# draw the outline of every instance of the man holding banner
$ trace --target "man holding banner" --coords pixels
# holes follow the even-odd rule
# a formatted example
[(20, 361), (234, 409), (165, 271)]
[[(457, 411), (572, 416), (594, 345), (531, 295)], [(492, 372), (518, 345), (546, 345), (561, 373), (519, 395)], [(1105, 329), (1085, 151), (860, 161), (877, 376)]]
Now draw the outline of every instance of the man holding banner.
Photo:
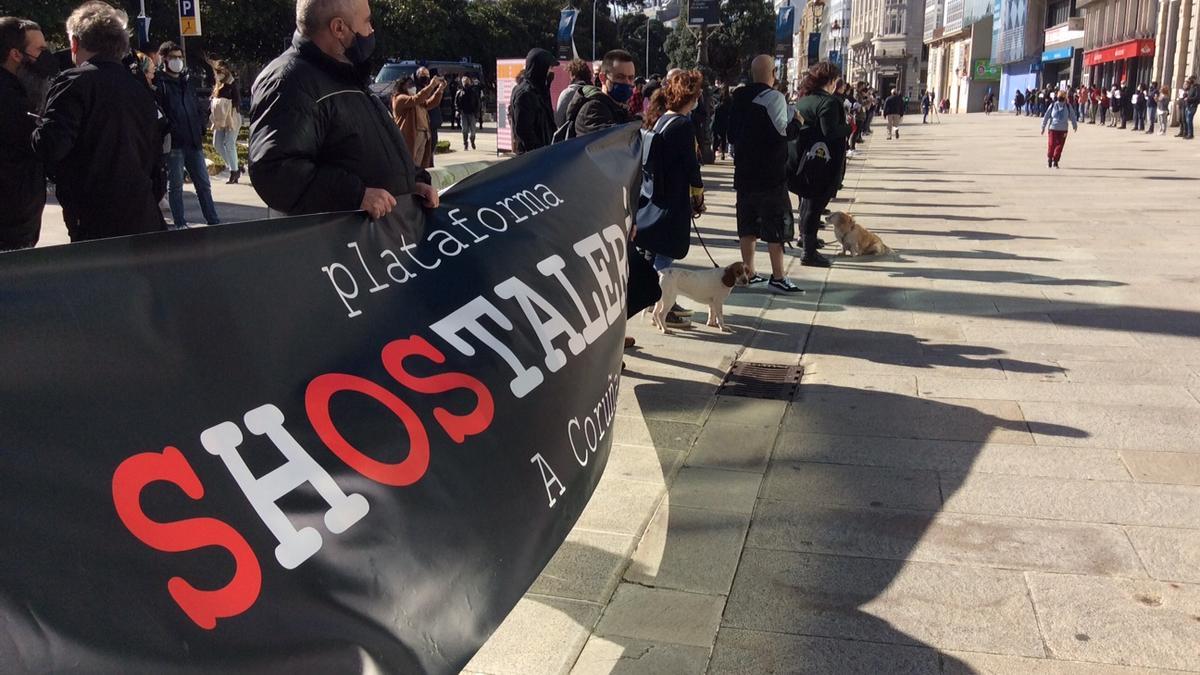
[(376, 43), (367, 0), (298, 0), (296, 8), (297, 29), (291, 48), (267, 66), (252, 87), (250, 173), (255, 190), (271, 209), (292, 215), (364, 209), (372, 218), (381, 219), (399, 206), (406, 211), (418, 207), (413, 197), (419, 197), (425, 207), (436, 208), (440, 200), (427, 172), (417, 169), (394, 121), (369, 89), (369, 58)]

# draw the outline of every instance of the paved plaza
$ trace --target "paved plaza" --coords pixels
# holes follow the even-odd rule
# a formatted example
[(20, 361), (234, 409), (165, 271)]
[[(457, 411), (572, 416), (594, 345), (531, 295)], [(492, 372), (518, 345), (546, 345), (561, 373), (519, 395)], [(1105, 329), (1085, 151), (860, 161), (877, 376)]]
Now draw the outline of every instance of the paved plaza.
[[(1091, 127), (1070, 136), (1060, 171), (1049, 170), (1036, 118), (944, 116), (937, 126), (909, 117), (898, 142), (876, 132), (863, 157), (852, 160), (838, 209), (849, 209), (899, 253), (893, 258), (838, 259), (829, 273), (791, 264), (791, 274), (809, 292), (798, 298), (738, 289), (725, 309), (734, 335), (700, 327), (663, 338), (638, 319), (630, 327), (641, 348), (628, 356), (612, 455), (597, 493), (563, 548), (467, 671), (492, 674), (580, 673), (963, 673), (1127, 675), (1200, 670), (1200, 279), (1193, 250), (1200, 241), (1200, 144)], [(734, 360), (803, 364), (800, 396), (789, 402), (717, 396), (717, 383)], [(736, 260), (730, 165), (706, 170), (710, 208), (700, 227), (719, 264)], [(694, 245), (687, 264), (707, 265), (703, 251)]]
[[(1119, 675), (1200, 671), (1200, 280), (1195, 249), (1200, 243), (1200, 143), (1093, 127), (1070, 134), (1061, 170), (1046, 169), (1038, 119), (970, 114), (927, 126), (910, 116), (898, 141), (888, 141), (881, 128), (850, 166), (836, 210), (849, 210), (897, 252), (893, 257), (837, 258), (832, 271), (802, 268), (796, 249), (789, 252), (790, 275), (808, 292), (800, 297), (738, 288), (725, 306), (733, 335), (706, 328), (699, 306), (696, 328), (662, 337), (639, 318), (629, 328), (640, 344), (626, 358), (613, 450), (603, 480), (576, 528), (533, 587), (466, 670), (483, 674), (893, 673)], [(776, 401), (716, 395), (733, 360), (804, 366), (796, 399)], [(731, 163), (706, 169), (709, 210), (699, 228), (719, 264), (737, 260)], [(252, 187), (216, 185), (217, 200), (227, 221), (265, 215)], [(441, 164), (495, 159), (490, 133), (476, 152), (439, 157)], [(48, 210), (44, 244), (66, 241), (56, 207)], [(685, 265), (707, 266), (704, 250), (694, 245)]]

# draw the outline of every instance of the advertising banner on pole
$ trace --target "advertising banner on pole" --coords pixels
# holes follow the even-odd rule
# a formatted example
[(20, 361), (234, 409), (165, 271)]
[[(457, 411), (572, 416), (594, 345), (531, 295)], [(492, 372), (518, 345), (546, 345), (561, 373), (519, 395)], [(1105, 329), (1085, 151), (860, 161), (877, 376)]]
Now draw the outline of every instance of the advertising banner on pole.
[(711, 26), (720, 24), (720, 5), (719, 0), (690, 0), (688, 7), (688, 26)]
[(794, 8), (790, 6), (784, 6), (779, 9), (776, 24), (775, 57), (780, 58), (792, 58), (794, 45), (793, 41), (795, 18)]
[(198, 673), (455, 673), (461, 670), (531, 585), (577, 520), (601, 476), (610, 449), (625, 330), (630, 185), (640, 173), (638, 130), (627, 126), (562, 143), (489, 168), (445, 192), (436, 211), (375, 222), (359, 211), (232, 224), (7, 253), (0, 268), (0, 336), (4, 346), (0, 400), (0, 527), (5, 539), (0, 565), (1, 670), (29, 672)]
[(572, 9), (565, 9), (561, 12), (557, 35), (557, 43), (558, 49), (557, 54), (559, 61), (567, 61), (576, 57), (576, 52), (573, 39), (573, 34), (578, 15), (578, 10)]
[(201, 23), (200, 0), (179, 0), (180, 33), (182, 37), (198, 37), (202, 35)]
[(817, 32), (813, 32), (808, 34), (807, 57), (810, 63), (814, 63), (819, 60), (821, 36), (821, 33)]

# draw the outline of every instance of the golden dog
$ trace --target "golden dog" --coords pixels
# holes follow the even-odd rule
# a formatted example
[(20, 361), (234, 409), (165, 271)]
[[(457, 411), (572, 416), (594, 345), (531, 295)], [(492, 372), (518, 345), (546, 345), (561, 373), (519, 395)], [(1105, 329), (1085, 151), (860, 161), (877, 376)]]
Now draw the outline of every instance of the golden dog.
[(864, 227), (857, 223), (851, 215), (843, 212), (833, 212), (829, 218), (829, 222), (833, 225), (835, 237), (841, 245), (842, 249), (839, 255), (851, 255), (856, 256), (890, 254), (894, 252), (883, 243), (879, 236), (872, 233)]

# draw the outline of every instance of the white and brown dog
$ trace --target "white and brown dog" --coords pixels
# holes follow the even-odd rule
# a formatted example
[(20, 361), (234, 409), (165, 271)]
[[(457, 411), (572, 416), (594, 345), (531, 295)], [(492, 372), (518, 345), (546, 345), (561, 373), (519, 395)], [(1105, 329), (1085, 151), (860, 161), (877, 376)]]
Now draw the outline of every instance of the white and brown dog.
[(730, 294), (734, 286), (748, 286), (750, 276), (743, 262), (736, 262), (726, 267), (699, 271), (674, 268), (669, 268), (660, 272), (660, 284), (662, 291), (662, 297), (653, 309), (651, 316), (652, 322), (664, 334), (671, 334), (665, 323), (666, 314), (674, 305), (678, 296), (682, 295), (695, 301), (707, 304), (709, 309), (707, 326), (716, 327), (725, 332), (733, 332), (724, 325), (723, 303)]
[(850, 255), (854, 256), (869, 255), (884, 255), (893, 253), (892, 249), (886, 246), (879, 237), (862, 226), (849, 214), (842, 212), (834, 212), (829, 217), (829, 221), (833, 226), (835, 236), (842, 247), (839, 255)]

